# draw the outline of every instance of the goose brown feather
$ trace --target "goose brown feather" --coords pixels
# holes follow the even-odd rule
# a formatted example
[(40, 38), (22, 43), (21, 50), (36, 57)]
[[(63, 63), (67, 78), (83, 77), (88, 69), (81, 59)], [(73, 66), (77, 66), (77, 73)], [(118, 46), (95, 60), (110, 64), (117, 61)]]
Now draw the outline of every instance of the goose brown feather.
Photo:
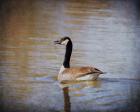
[(78, 78), (91, 74), (91, 75), (94, 74), (102, 74), (103, 72), (96, 68), (87, 66), (88, 67), (77, 67), (65, 68), (65, 69), (60, 75), (59, 73), (58, 79), (61, 80), (61, 79), (66, 80), (76, 80)]

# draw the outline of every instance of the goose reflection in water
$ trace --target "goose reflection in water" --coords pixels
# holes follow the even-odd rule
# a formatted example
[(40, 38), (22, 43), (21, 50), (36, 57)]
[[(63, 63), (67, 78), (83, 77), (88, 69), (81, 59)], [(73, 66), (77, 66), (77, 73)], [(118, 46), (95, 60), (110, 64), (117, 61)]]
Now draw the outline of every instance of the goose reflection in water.
[[(87, 87), (97, 87), (97, 88), (101, 86), (101, 81), (99, 80), (95, 81), (69, 81), (60, 83), (60, 87), (62, 88), (64, 100), (64, 112), (71, 112), (71, 102), (69, 93), (72, 92), (79, 91)], [(76, 87), (72, 88), (70, 87), (74, 85), (75, 87), (77, 85), (81, 87)], [(78, 95), (74, 94), (76, 95), (74, 96), (80, 96)]]
[[(79, 82), (73, 81), (72, 83), (72, 81), (60, 83), (60, 87), (62, 88), (64, 100), (64, 112), (77, 112), (94, 111), (98, 110), (104, 112), (109, 111), (107, 110), (113, 111), (122, 112), (123, 110), (129, 112), (132, 108), (133, 107), (128, 108), (128, 105), (132, 105), (132, 106), (136, 104), (136, 105), (140, 103), (134, 101), (138, 99), (133, 99), (133, 101), (131, 104), (130, 101), (132, 101), (133, 96), (137, 93), (134, 92), (139, 88), (139, 81), (131, 81), (131, 83), (135, 83), (135, 86), (131, 87), (133, 88), (133, 90), (130, 95), (128, 93), (130, 85), (130, 80), (122, 79), (114, 79), (102, 78), (104, 79), (99, 79), (95, 81), (77, 81)], [(135, 98), (139, 98), (137, 94)], [(136, 103), (133, 103), (134, 102)]]
[(64, 112), (71, 112), (71, 105), (69, 93), (69, 88), (68, 87), (64, 87), (63, 89), (64, 101)]

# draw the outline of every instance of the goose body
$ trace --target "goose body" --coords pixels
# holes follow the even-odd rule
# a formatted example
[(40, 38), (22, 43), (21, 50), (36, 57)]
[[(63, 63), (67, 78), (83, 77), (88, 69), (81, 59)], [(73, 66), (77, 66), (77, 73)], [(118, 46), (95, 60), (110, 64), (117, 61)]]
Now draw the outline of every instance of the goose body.
[(55, 41), (56, 44), (65, 45), (66, 45), (66, 51), (64, 60), (63, 64), (60, 69), (58, 76), (58, 80), (61, 81), (65, 81), (80, 80), (96, 80), (100, 74), (102, 74), (104, 73), (100, 70), (94, 67), (89, 66), (77, 67), (70, 67), (70, 59), (72, 51), (72, 45), (73, 47), (71, 39), (69, 37), (65, 37), (59, 40), (60, 41)]

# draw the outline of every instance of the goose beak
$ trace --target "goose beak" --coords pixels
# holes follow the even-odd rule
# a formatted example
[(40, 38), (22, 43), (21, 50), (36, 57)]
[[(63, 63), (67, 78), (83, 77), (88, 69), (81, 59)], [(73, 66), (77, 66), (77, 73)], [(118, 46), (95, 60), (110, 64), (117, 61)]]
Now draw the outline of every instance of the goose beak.
[(59, 40), (53, 42), (56, 44), (61, 44)]

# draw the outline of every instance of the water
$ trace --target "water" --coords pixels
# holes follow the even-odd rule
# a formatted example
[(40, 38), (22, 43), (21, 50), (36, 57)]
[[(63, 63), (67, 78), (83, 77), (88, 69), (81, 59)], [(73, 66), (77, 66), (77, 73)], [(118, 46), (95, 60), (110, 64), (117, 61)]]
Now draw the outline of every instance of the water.
[[(134, 112), (139, 111), (140, 81), (140, 56), (140, 40), (139, 38), (140, 34), (139, 1), (137, 0), (80, 0), (69, 0), (65, 1), (61, 0), (60, 1), (52, 0), (41, 0), (31, 1), (25, 0), (19, 3), (19, 0), (5, 1), (1, 1), (0, 8), (0, 76), (0, 104), (1, 112), (64, 112), (87, 112), (96, 112), (127, 111)], [(71, 66), (84, 66), (88, 65), (95, 66), (103, 71), (107, 72), (107, 74), (101, 75), (97, 81), (71, 82), (64, 84), (60, 84), (57, 80), (57, 74), (62, 63), (65, 50), (64, 46), (57, 46), (52, 42), (64, 36), (70, 36), (73, 42), (74, 46), (71, 62)]]

